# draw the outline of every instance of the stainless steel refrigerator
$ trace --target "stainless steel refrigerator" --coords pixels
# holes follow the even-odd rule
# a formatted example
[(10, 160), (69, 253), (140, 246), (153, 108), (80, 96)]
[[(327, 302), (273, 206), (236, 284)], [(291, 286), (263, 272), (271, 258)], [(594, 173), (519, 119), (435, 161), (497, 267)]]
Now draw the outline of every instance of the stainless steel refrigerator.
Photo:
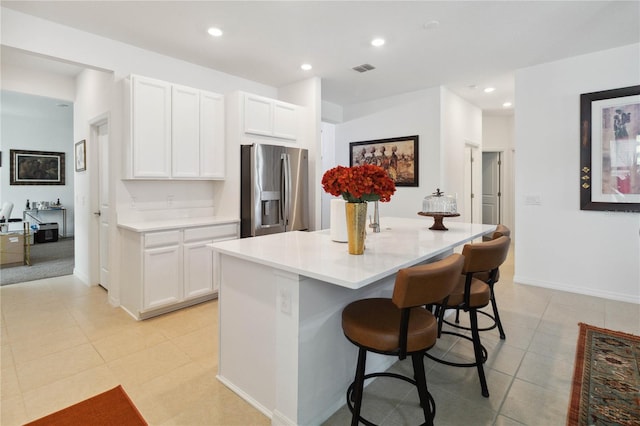
[(308, 153), (306, 149), (261, 144), (241, 145), (241, 238), (298, 230), (307, 230), (309, 226)]

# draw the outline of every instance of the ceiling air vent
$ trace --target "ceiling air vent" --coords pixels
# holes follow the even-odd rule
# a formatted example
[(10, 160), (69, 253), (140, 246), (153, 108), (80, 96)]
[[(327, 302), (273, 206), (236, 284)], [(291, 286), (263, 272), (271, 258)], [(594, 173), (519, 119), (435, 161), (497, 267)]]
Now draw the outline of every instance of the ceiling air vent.
[(375, 69), (375, 67), (370, 64), (363, 64), (352, 68), (356, 71), (362, 73)]

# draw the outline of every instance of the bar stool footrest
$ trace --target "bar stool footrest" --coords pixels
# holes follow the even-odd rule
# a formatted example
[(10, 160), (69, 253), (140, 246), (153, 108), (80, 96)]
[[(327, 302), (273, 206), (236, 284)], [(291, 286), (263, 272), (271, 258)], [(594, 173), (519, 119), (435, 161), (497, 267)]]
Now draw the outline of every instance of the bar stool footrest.
[[(488, 331), (496, 328), (497, 326), (497, 322), (494, 316), (491, 314), (487, 312), (479, 310), (477, 310), (477, 314), (481, 314), (489, 318), (493, 321), (493, 324), (489, 326), (481, 328), (478, 328), (478, 331)], [(448, 320), (444, 319), (443, 318), (443, 322), (453, 327), (464, 330), (471, 331), (470, 327), (463, 326), (458, 323), (453, 323)]]
[[(475, 367), (479, 364), (477, 362), (467, 363), (457, 363), (449, 361), (444, 360), (440, 358), (434, 356), (427, 352), (425, 356), (434, 361), (442, 364), (457, 367)], [(470, 337), (459, 333), (448, 331), (442, 331), (441, 334), (446, 334), (455, 336), (463, 338), (469, 341), (473, 342), (473, 339)], [(482, 354), (482, 364), (484, 364), (488, 357), (488, 353), (486, 349), (482, 344), (481, 346)]]

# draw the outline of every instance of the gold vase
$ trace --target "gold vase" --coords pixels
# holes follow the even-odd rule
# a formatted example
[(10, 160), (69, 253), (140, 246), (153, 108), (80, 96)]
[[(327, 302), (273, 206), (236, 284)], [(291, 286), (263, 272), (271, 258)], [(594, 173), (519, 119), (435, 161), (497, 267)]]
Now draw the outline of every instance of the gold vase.
[(364, 246), (366, 231), (366, 225), (367, 203), (352, 203), (348, 202), (345, 203), (349, 254), (360, 255), (364, 253)]

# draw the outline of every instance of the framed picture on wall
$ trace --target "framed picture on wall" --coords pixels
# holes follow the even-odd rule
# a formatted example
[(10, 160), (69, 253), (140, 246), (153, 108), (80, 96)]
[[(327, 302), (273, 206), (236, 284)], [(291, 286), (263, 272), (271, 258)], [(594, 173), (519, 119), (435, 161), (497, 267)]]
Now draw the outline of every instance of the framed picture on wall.
[(583, 94), (580, 96), (581, 105), (580, 172), (580, 210), (620, 211), (625, 212), (640, 212), (640, 85), (623, 88)]
[(419, 135), (409, 136), (350, 143), (350, 165), (353, 166), (365, 164), (372, 164), (377, 165), (385, 169), (397, 186), (415, 187), (419, 187), (419, 162), (418, 149)]
[(75, 145), (75, 172), (86, 171), (86, 140), (79, 141)]
[(10, 185), (65, 185), (65, 153), (61, 152), (33, 151), (19, 150), (10, 150)]

